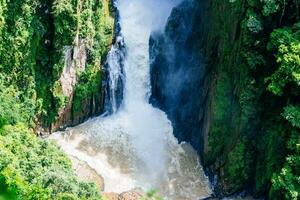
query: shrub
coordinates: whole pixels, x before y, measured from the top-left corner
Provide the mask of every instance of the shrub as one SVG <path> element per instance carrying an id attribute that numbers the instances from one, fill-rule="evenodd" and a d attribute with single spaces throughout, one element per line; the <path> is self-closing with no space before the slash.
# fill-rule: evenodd
<path id="1" fill-rule="evenodd" d="M 38 138 L 23 124 L 17 124 L 13 126 L 9 125 L 5 126 L 0 136 L 0 184 L 2 189 L 0 193 L 3 196 L 10 196 L 17 199 L 48 199 L 67 199 L 70 197 L 74 199 L 100 199 L 100 195 L 95 185 L 91 183 L 86 183 L 78 180 L 71 167 L 71 162 L 55 144 Z"/>

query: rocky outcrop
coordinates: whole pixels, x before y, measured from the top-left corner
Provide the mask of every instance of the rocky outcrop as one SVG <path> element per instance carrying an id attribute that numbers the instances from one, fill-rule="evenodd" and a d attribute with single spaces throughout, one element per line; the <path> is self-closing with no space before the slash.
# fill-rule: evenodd
<path id="1" fill-rule="evenodd" d="M 79 39 L 75 46 L 70 46 L 65 48 L 64 55 L 64 67 L 62 71 L 61 75 L 59 79 L 59 83 L 62 91 L 62 95 L 66 98 L 67 103 L 59 110 L 58 115 L 56 122 L 52 124 L 51 130 L 53 131 L 63 129 L 68 126 L 73 126 L 83 122 L 85 120 L 92 116 L 99 115 L 103 108 L 102 89 L 103 88 L 99 87 L 99 93 L 91 96 L 81 102 L 83 108 L 83 112 L 73 115 L 72 111 L 72 107 L 75 90 L 78 83 L 78 73 L 85 72 L 88 49 L 87 49 L 84 41 Z"/>
<path id="2" fill-rule="evenodd" d="M 142 191 L 138 189 L 128 191 L 120 193 L 122 194 L 112 193 L 104 193 L 103 196 L 108 200 L 139 200 L 143 199 L 147 200 L 147 199 Z"/>
<path id="3" fill-rule="evenodd" d="M 70 158 L 72 162 L 72 166 L 76 174 L 80 180 L 91 182 L 94 182 L 99 190 L 107 200 L 140 200 L 143 198 L 148 199 L 146 198 L 145 198 L 145 194 L 142 190 L 137 188 L 132 190 L 123 192 L 119 194 L 117 193 L 108 192 L 104 192 L 105 187 L 105 183 L 103 177 L 92 168 L 85 162 L 76 158 L 77 157 L 70 156 Z"/>
<path id="4" fill-rule="evenodd" d="M 142 199 L 143 195 L 144 196 L 142 192 L 138 190 L 131 190 L 133 191 L 124 192 L 119 195 L 119 200 L 138 200 Z"/>
<path id="5" fill-rule="evenodd" d="M 104 191 L 104 180 L 102 176 L 100 175 L 85 162 L 78 159 L 74 157 L 70 156 L 69 156 L 72 162 L 72 166 L 75 172 L 79 179 L 90 182 L 94 182 L 96 185 L 99 191 Z"/>
<path id="6" fill-rule="evenodd" d="M 77 17 L 78 20 L 75 35 L 69 36 L 75 39 L 69 46 L 64 45 L 63 57 L 63 61 L 55 65 L 62 66 L 62 68 L 58 73 L 58 79 L 54 85 L 53 91 L 55 102 L 53 102 L 57 110 L 56 117 L 50 126 L 50 132 L 64 129 L 69 126 L 75 126 L 94 116 L 98 116 L 104 112 L 104 107 L 106 92 L 106 83 L 108 78 L 105 69 L 105 62 L 107 54 L 115 39 L 116 41 L 115 32 L 119 32 L 119 26 L 114 23 L 116 16 L 116 9 L 113 5 L 113 0 L 103 0 L 102 5 L 96 8 L 102 11 L 98 11 L 89 17 L 89 22 L 81 22 L 85 16 L 84 14 L 86 7 L 82 6 L 84 2 L 80 1 L 80 6 L 76 7 Z M 99 27 L 99 22 L 102 25 Z"/>

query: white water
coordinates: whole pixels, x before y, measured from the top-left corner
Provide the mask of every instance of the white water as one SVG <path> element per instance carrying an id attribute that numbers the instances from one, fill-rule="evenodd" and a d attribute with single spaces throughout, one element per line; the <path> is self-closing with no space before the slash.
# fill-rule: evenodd
<path id="1" fill-rule="evenodd" d="M 115 43 L 108 54 L 106 62 L 109 74 L 109 89 L 108 93 L 109 97 L 108 100 L 110 101 L 105 104 L 108 104 L 106 109 L 108 109 L 107 112 L 116 113 L 118 108 L 117 97 L 118 89 L 119 91 L 120 82 L 124 82 L 124 76 L 122 72 L 122 68 L 123 62 L 125 56 L 125 52 L 123 52 L 124 41 L 122 36 L 118 36 Z"/>
<path id="2" fill-rule="evenodd" d="M 172 9 L 176 2 L 169 0 L 118 0 L 117 5 L 120 12 L 120 20 L 123 35 L 127 50 L 127 56 L 124 63 L 126 78 L 123 103 L 119 111 L 111 116 L 95 118 L 75 128 L 71 128 L 64 132 L 55 133 L 50 137 L 56 140 L 66 153 L 86 162 L 99 173 L 103 176 L 105 183 L 105 191 L 119 193 L 139 187 L 146 191 L 150 189 L 157 189 L 159 193 L 168 199 L 177 200 L 196 200 L 202 197 L 207 197 L 211 192 L 208 182 L 199 163 L 196 152 L 187 144 L 179 144 L 173 134 L 173 128 L 165 113 L 153 107 L 148 103 L 150 92 L 149 53 L 149 38 L 152 31 L 162 29 Z"/>

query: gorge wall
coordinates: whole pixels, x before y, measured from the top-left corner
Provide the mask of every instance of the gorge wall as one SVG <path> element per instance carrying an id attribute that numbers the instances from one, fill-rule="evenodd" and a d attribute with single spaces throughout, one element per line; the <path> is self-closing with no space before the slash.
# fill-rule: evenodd
<path id="1" fill-rule="evenodd" d="M 157 105 L 167 112 L 174 126 L 174 133 L 180 141 L 189 141 L 200 151 L 202 144 L 201 142 L 202 134 L 200 130 L 204 122 L 204 110 L 208 93 L 208 87 L 210 72 L 205 66 L 202 61 L 199 43 L 195 43 L 195 38 L 200 31 L 199 26 L 195 27 L 195 23 L 199 23 L 200 14 L 192 1 L 185 1 L 178 7 L 174 9 L 168 21 L 164 36 L 157 33 L 153 33 L 150 42 L 151 67 L 152 95 L 152 102 Z"/>
<path id="2" fill-rule="evenodd" d="M 74 125 L 81 122 L 91 116 L 101 113 L 103 95 L 102 82 L 105 78 L 102 66 L 113 39 L 114 30 L 114 9 L 110 0 L 0 0 L 0 156 L 0 199 L 37 199 L 41 200 L 58 199 L 82 199 L 97 200 L 102 199 L 100 192 L 95 184 L 82 181 L 76 174 L 69 159 L 55 143 L 35 136 L 40 134 L 47 133 L 68 125 Z"/>
<path id="3" fill-rule="evenodd" d="M 284 178 L 286 171 L 295 177 L 299 177 L 299 164 L 294 160 L 300 152 L 296 145 L 299 141 L 299 128 L 294 121 L 298 112 L 296 99 L 300 95 L 295 91 L 297 87 L 288 74 L 283 73 L 281 68 L 283 64 L 279 59 L 280 45 L 291 46 L 291 40 L 299 45 L 299 28 L 296 23 L 299 18 L 299 1 L 252 1 L 238 0 L 234 1 L 220 0 L 186 0 L 174 10 L 169 18 L 164 34 L 153 33 L 150 42 L 152 47 L 150 51 L 152 62 L 151 66 L 152 98 L 152 103 L 166 111 L 174 126 L 174 132 L 180 141 L 186 141 L 190 143 L 198 150 L 205 168 L 212 178 L 216 194 L 221 196 L 230 194 L 246 189 L 256 196 L 266 196 L 270 199 L 297 199 L 299 191 L 296 185 L 296 178 Z M 279 82 L 281 78 L 289 80 L 283 84 Z M 293 62 L 294 66 L 299 67 L 299 63 Z M 282 52 L 283 56 L 287 56 L 287 52 Z M 275 90 L 279 87 L 280 94 Z"/>
<path id="4" fill-rule="evenodd" d="M 114 31 L 115 9 L 113 5 L 113 1 L 107 0 L 102 1 L 78 1 L 72 5 L 73 13 L 64 13 L 68 10 L 61 10 L 56 13 L 56 17 L 67 14 L 68 17 L 73 17 L 75 13 L 73 28 L 74 32 L 69 33 L 70 41 L 60 44 L 63 50 L 63 55 L 54 68 L 57 70 L 55 75 L 58 80 L 54 82 L 53 94 L 55 101 L 59 102 L 57 115 L 51 126 L 51 132 L 69 126 L 73 126 L 83 122 L 93 116 L 99 115 L 103 112 L 105 95 L 105 83 L 107 78 L 107 74 L 104 67 L 107 54 L 113 42 L 114 36 Z M 71 28 L 67 26 L 65 28 L 65 23 L 70 23 L 69 18 L 60 20 L 54 24 L 58 26 L 62 24 L 64 29 Z M 67 37 L 64 31 L 63 37 Z"/>
<path id="5" fill-rule="evenodd" d="M 90 0 L 86 1 L 80 0 L 69 1 L 57 0 L 50 1 L 38 0 L 33 0 L 28 2 L 16 1 L 0 1 L 0 18 L 0 67 L 3 74 L 0 79 L 6 85 L 13 86 L 20 102 L 27 102 L 22 104 L 22 113 L 26 113 L 26 123 L 30 123 L 39 132 L 50 132 L 64 127 L 78 124 L 90 117 L 102 113 L 104 94 L 102 83 L 105 77 L 103 66 L 108 52 L 111 46 L 114 34 L 114 17 L 115 9 L 111 0 Z"/>

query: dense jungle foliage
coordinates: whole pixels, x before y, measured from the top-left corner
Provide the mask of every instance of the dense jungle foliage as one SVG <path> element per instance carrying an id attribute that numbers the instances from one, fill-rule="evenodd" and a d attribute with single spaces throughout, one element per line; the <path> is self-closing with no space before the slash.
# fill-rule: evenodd
<path id="1" fill-rule="evenodd" d="M 102 58 L 107 51 L 112 35 L 112 21 L 107 21 L 111 6 L 109 0 L 0 0 L 0 158 L 0 199 L 99 199 L 100 195 L 95 185 L 79 181 L 72 170 L 70 160 L 54 144 L 37 138 L 34 134 L 36 128 L 40 126 L 47 128 L 55 121 L 59 111 L 68 101 L 61 91 L 61 86 L 58 80 L 64 66 L 64 48 L 77 46 L 78 40 L 83 40 L 88 53 L 86 70 L 77 74 L 79 80 L 73 99 L 77 108 L 81 100 L 85 98 L 97 88 L 101 88 L 101 66 Z M 72 111 L 76 113 L 75 106 Z"/>
<path id="2" fill-rule="evenodd" d="M 33 133 L 33 131 L 29 129 L 23 124 L 19 123 L 15 125 L 7 125 L 1 128 L 0 139 L 0 199 L 6 200 L 31 199 L 41 200 L 58 199 L 92 199 L 97 200 L 101 199 L 98 189 L 94 183 L 87 183 L 79 181 L 72 169 L 70 161 L 56 145 L 48 141 L 38 139 Z"/>
<path id="3" fill-rule="evenodd" d="M 221 163 L 220 174 L 226 191 L 230 193 L 249 187 L 257 196 L 267 195 L 268 199 L 277 200 L 296 200 L 300 198 L 300 87 L 300 0 L 231 0 L 226 3 L 219 1 L 213 1 L 211 6 L 219 10 L 214 15 L 212 21 L 220 22 L 212 25 L 212 30 L 217 33 L 209 38 L 212 45 L 216 45 L 220 50 L 219 54 L 220 60 L 216 70 L 218 77 L 216 81 L 216 96 L 213 105 L 215 109 L 212 130 L 209 134 L 210 149 L 204 162 L 208 167 L 213 163 Z M 236 20 L 239 24 L 237 30 L 233 32 L 233 26 Z M 217 37 L 219 44 L 213 44 Z"/>

